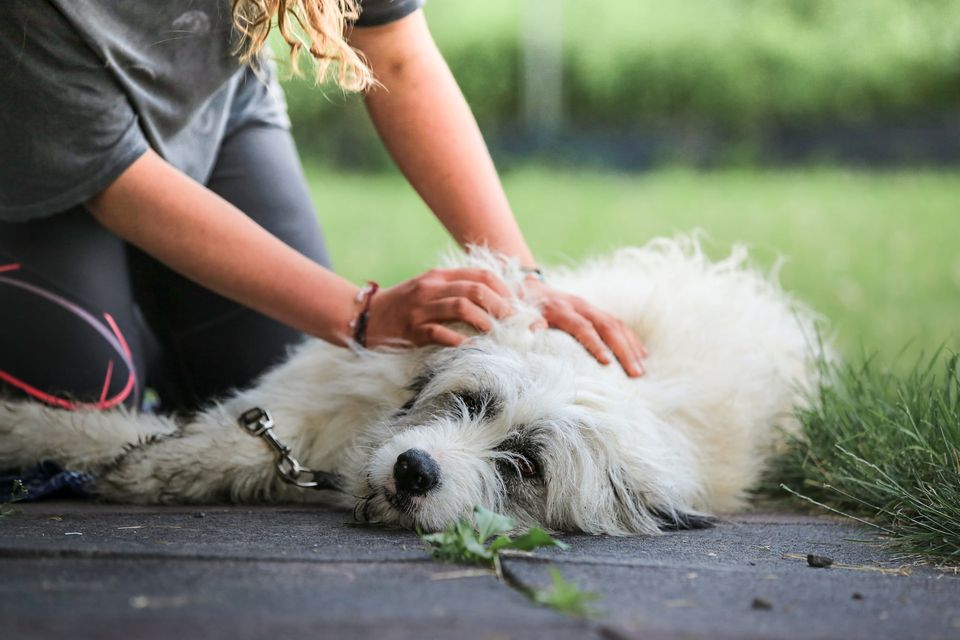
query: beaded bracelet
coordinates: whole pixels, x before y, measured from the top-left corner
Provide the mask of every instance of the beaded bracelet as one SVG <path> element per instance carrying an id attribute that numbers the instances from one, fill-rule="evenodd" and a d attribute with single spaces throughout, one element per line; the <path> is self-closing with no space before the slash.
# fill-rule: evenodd
<path id="1" fill-rule="evenodd" d="M 353 328 L 353 339 L 355 343 L 364 348 L 366 347 L 366 334 L 369 321 L 369 314 L 374 294 L 380 289 L 379 284 L 374 281 L 368 281 L 366 285 L 358 291 L 355 301 L 358 305 L 362 305 L 360 311 L 355 320 L 352 321 L 350 326 Z"/>

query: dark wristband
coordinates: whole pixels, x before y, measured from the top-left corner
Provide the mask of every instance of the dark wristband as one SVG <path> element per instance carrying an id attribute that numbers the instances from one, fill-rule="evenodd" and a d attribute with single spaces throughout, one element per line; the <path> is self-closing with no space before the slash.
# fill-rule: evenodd
<path id="1" fill-rule="evenodd" d="M 365 348 L 367 339 L 367 329 L 369 322 L 369 314 L 374 294 L 379 290 L 379 285 L 374 281 L 368 281 L 367 285 L 358 292 L 357 297 L 357 302 L 362 305 L 361 309 L 356 318 L 351 324 L 353 329 L 353 341 L 361 347 Z"/>

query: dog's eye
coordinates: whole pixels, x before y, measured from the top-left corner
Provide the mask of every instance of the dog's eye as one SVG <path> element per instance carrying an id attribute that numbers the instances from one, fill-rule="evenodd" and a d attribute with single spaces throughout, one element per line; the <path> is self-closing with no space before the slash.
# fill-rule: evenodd
<path id="1" fill-rule="evenodd" d="M 533 441 L 525 439 L 516 432 L 498 445 L 495 450 L 511 455 L 497 459 L 497 466 L 501 476 L 506 479 L 511 477 L 515 478 L 519 475 L 522 479 L 532 479 L 541 478 L 543 473 L 539 455 L 541 449 Z"/>
<path id="2" fill-rule="evenodd" d="M 497 461 L 498 470 L 502 477 L 506 478 L 511 478 L 534 479 L 541 477 L 541 469 L 538 460 L 530 454 L 518 454 L 508 459 L 504 458 Z"/>
<path id="3" fill-rule="evenodd" d="M 525 456 L 521 456 L 516 459 L 516 463 L 522 477 L 527 478 L 534 478 L 540 476 L 540 471 L 539 466 L 535 460 Z"/>

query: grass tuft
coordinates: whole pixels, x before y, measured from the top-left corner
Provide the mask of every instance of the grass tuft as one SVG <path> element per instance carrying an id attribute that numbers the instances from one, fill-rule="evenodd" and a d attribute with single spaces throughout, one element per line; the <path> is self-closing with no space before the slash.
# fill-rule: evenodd
<path id="1" fill-rule="evenodd" d="M 897 374 L 879 364 L 875 358 L 863 358 L 859 365 L 829 365 L 827 382 L 820 387 L 810 407 L 799 412 L 802 429 L 774 471 L 784 490 L 804 500 L 871 524 L 884 532 L 896 550 L 955 564 L 960 561 L 960 355 L 943 356 L 939 353 L 919 360 L 904 374 Z"/>

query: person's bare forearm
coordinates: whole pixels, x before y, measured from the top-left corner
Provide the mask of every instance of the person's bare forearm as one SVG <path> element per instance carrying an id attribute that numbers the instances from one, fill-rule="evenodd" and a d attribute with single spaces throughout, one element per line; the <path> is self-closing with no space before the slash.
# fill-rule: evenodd
<path id="1" fill-rule="evenodd" d="M 150 150 L 132 165 L 110 186 L 87 203 L 87 207 L 103 226 L 190 279 L 290 326 L 337 344 L 343 344 L 355 311 L 353 301 L 357 287 L 287 246 L 226 201 L 173 168 Z"/>
<path id="2" fill-rule="evenodd" d="M 518 259 L 526 266 L 535 266 L 533 257 L 517 225 L 489 154 L 475 121 L 445 62 L 433 42 L 421 12 L 384 27 L 356 29 L 350 42 L 366 55 L 380 86 L 368 91 L 366 105 L 378 132 L 403 173 L 459 244 L 481 244 Z"/>

